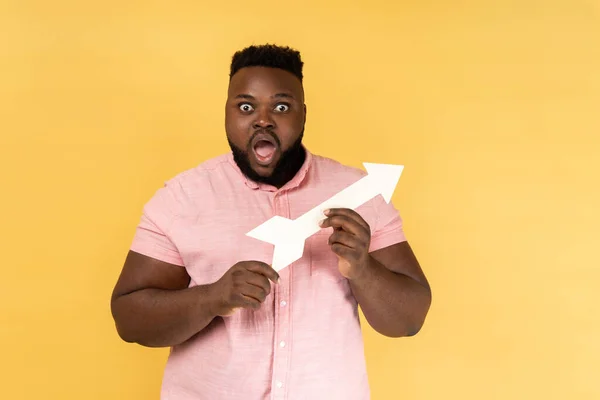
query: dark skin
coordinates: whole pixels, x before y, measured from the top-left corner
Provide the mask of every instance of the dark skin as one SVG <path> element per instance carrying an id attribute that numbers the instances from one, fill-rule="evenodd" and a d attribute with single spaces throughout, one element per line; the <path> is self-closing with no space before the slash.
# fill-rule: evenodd
<path id="1" fill-rule="evenodd" d="M 293 74 L 279 69 L 259 67 L 248 67 L 240 70 L 231 78 L 225 110 L 225 125 L 228 141 L 238 164 L 242 172 L 256 181 L 272 185 L 279 188 L 294 177 L 304 161 L 304 151 L 301 144 L 306 118 L 306 109 L 302 84 Z M 264 165 L 259 162 L 252 150 L 253 139 L 257 133 L 266 133 L 277 142 L 277 150 L 271 163 Z"/>
<path id="2" fill-rule="evenodd" d="M 370 226 L 354 209 L 335 208 L 325 211 L 326 218 L 320 223 L 322 228 L 333 227 L 334 231 L 329 239 L 330 248 L 339 257 L 338 267 L 341 274 L 348 279 L 353 293 L 371 327 L 381 334 L 390 337 L 412 336 L 420 331 L 431 303 L 431 291 L 426 278 L 408 242 L 401 242 L 373 252 L 368 251 L 371 239 Z"/>
<path id="3" fill-rule="evenodd" d="M 190 278 L 184 268 L 164 262 L 130 251 L 112 295 L 111 308 L 119 335 L 123 340 L 149 347 L 168 347 L 183 343 L 209 325 L 215 317 L 232 315 L 238 308 L 258 309 L 271 290 L 270 281 L 277 282 L 278 274 L 268 265 L 255 261 L 244 261 L 235 264 L 215 283 L 188 288 Z"/>
<path id="4" fill-rule="evenodd" d="M 217 282 L 188 288 L 190 278 L 185 268 L 167 263 L 130 251 L 127 256 L 121 273 L 112 294 L 111 309 L 119 335 L 123 340 L 151 347 L 167 347 L 183 343 L 205 328 L 217 317 L 227 317 L 240 308 L 258 309 L 280 276 L 268 265 L 254 260 L 241 261 L 233 265 Z M 251 67 L 242 69 L 231 78 L 225 112 L 227 138 L 234 152 L 241 158 L 238 164 L 243 171 L 249 169 L 256 179 L 280 188 L 296 174 L 305 156 L 299 149 L 306 118 L 306 109 L 302 84 L 293 74 L 274 68 Z M 414 335 L 421 328 L 431 301 L 429 286 L 412 251 L 406 242 L 368 253 L 370 234 L 365 221 L 354 211 L 346 209 L 335 209 L 322 226 L 333 226 L 335 230 L 330 239 L 331 249 L 338 255 L 340 272 L 348 279 L 353 292 L 371 326 L 383 335 L 394 337 Z M 278 145 L 270 165 L 261 165 L 253 154 L 250 145 L 257 132 L 274 137 Z"/>
<path id="5" fill-rule="evenodd" d="M 278 281 L 278 275 L 269 265 L 253 260 L 241 261 L 230 268 L 216 283 L 188 288 L 190 277 L 184 268 L 164 262 L 130 251 L 127 256 L 122 271 L 112 294 L 111 309 L 119 335 L 123 340 L 151 347 L 167 347 L 183 343 L 209 325 L 214 318 L 232 315 L 239 308 L 258 309 L 271 290 L 271 283 Z M 228 140 L 235 154 L 245 158 L 239 163 L 243 172 L 247 166 L 263 182 L 281 187 L 295 175 L 302 163 L 304 155 L 299 151 L 306 115 L 302 85 L 293 74 L 278 69 L 253 67 L 240 70 L 230 81 L 225 111 L 225 123 Z M 272 163 L 268 165 L 259 165 L 251 153 L 251 140 L 257 132 L 265 132 L 276 137 L 278 148 Z"/>

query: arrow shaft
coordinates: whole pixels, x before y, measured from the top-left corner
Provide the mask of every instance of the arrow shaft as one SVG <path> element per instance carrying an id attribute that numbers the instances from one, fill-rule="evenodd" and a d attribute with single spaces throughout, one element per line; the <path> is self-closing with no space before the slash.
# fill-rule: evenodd
<path id="1" fill-rule="evenodd" d="M 308 237 L 317 232 L 320 228 L 317 223 L 325 218 L 323 211 L 328 208 L 344 208 L 355 209 L 377 195 L 378 191 L 372 183 L 372 179 L 367 175 L 344 189 L 333 196 L 296 219 L 294 223 L 298 225 L 298 228 L 302 230 L 302 236 Z"/>
<path id="2" fill-rule="evenodd" d="M 302 256 L 306 239 L 320 230 L 319 222 L 325 218 L 323 211 L 330 208 L 346 208 L 354 210 L 371 199 L 381 194 L 385 201 L 389 203 L 395 186 L 403 170 L 403 166 L 363 163 L 367 171 L 367 175 L 363 177 L 325 201 L 310 210 L 295 220 L 291 220 L 280 216 L 275 216 L 246 234 L 247 235 L 275 245 L 273 260 L 273 267 L 278 271 L 294 262 Z"/>

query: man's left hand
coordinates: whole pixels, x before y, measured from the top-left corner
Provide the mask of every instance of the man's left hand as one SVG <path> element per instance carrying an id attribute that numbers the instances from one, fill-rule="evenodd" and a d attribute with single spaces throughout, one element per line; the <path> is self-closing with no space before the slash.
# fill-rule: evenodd
<path id="1" fill-rule="evenodd" d="M 337 255 L 339 260 L 338 265 L 341 274 L 345 277 L 350 280 L 354 279 L 360 276 L 368 266 L 370 256 L 369 251 L 371 236 L 370 226 L 358 213 L 353 210 L 345 208 L 332 208 L 325 212 L 326 218 L 320 224 L 321 228 L 333 227 L 334 231 L 330 237 L 328 242 L 333 252 Z"/>

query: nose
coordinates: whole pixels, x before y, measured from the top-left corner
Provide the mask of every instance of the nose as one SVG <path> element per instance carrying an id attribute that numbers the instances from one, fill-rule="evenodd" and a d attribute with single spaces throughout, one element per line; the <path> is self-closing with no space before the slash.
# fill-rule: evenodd
<path id="1" fill-rule="evenodd" d="M 269 110 L 262 109 L 262 110 L 256 113 L 256 118 L 253 123 L 253 128 L 256 129 L 270 129 L 274 128 L 274 122 L 269 112 Z"/>

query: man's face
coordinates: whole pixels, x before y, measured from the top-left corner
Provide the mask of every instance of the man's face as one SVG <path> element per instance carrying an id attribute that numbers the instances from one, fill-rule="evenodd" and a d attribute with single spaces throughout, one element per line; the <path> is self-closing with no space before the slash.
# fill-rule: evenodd
<path id="1" fill-rule="evenodd" d="M 292 74 L 281 69 L 261 67 L 247 67 L 238 71 L 230 81 L 225 113 L 225 125 L 228 141 L 237 164 L 243 173 L 253 180 L 280 187 L 293 177 L 301 166 L 305 155 L 301 144 L 304 128 L 306 113 L 301 82 Z"/>

